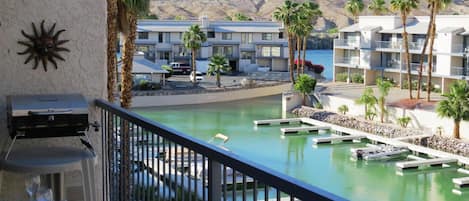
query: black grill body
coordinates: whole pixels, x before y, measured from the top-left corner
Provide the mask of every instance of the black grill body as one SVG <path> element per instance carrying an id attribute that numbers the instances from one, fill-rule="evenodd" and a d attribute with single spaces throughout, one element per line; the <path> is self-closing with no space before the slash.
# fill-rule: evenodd
<path id="1" fill-rule="evenodd" d="M 40 138 L 55 137 L 78 136 L 83 136 L 89 125 L 88 116 L 88 105 L 86 100 L 81 94 L 60 94 L 56 95 L 31 95 L 7 96 L 7 115 L 10 137 L 19 139 L 26 138 Z"/>

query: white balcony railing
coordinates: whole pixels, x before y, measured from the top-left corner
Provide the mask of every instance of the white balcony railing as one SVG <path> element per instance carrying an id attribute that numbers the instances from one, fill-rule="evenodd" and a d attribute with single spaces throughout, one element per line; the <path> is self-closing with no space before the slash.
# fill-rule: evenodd
<path id="1" fill-rule="evenodd" d="M 424 44 L 423 42 L 410 42 L 408 43 L 409 45 L 409 50 L 420 51 L 422 51 Z"/>
<path id="2" fill-rule="evenodd" d="M 359 57 L 336 57 L 335 59 L 335 63 L 340 64 L 344 64 L 348 65 L 355 66 L 359 65 Z"/>
<path id="3" fill-rule="evenodd" d="M 334 47 L 348 47 L 355 48 L 360 46 L 360 42 L 359 40 L 351 39 L 335 39 L 334 42 Z"/>
<path id="4" fill-rule="evenodd" d="M 420 67 L 420 63 L 411 63 L 411 70 L 414 71 L 418 71 Z M 429 72 L 427 71 L 428 69 L 428 65 L 429 64 L 425 63 L 424 62 L 422 72 Z M 432 68 L 432 72 L 436 72 L 436 65 L 433 65 Z"/>
<path id="5" fill-rule="evenodd" d="M 469 51 L 469 45 L 464 46 L 463 44 L 456 44 L 452 46 L 452 52 L 450 53 L 462 54 L 466 51 Z"/>
<path id="6" fill-rule="evenodd" d="M 400 61 L 394 60 L 391 60 L 383 62 L 386 64 L 383 67 L 387 69 L 400 69 L 401 64 Z"/>

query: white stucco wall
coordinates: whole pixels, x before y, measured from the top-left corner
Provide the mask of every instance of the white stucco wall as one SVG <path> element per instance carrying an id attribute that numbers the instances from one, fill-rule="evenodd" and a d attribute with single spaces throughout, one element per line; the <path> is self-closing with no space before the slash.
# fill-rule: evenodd
<path id="1" fill-rule="evenodd" d="M 27 94 L 72 93 L 79 93 L 84 94 L 90 103 L 95 99 L 104 97 L 106 90 L 106 1 L 86 0 L 50 0 L 46 1 L 28 0 L 2 0 L 0 8 L 0 115 L 0 149 L 5 150 L 6 145 L 10 143 L 6 127 L 6 95 Z M 42 19 L 46 20 L 45 27 L 49 28 L 56 21 L 57 25 L 56 30 L 64 29 L 68 30 L 62 34 L 61 39 L 71 40 L 63 46 L 69 48 L 71 52 L 62 54 L 66 61 L 59 61 L 57 71 L 49 64 L 48 72 L 44 72 L 41 65 L 37 70 L 32 70 L 33 62 L 25 65 L 26 56 L 16 54 L 26 48 L 18 44 L 17 40 L 26 40 L 20 33 L 22 29 L 27 33 L 32 33 L 31 21 L 39 25 Z M 2 172 L 0 176 L 1 187 L 0 192 L 0 200 L 9 201 L 26 200 L 24 176 L 10 173 Z M 78 146 L 79 142 L 78 138 L 68 139 L 55 138 L 44 140 L 22 140 L 18 141 L 16 148 L 37 144 L 56 145 L 74 144 Z M 80 174 L 70 172 L 66 177 L 66 186 L 81 184 Z M 101 168 L 100 163 L 96 169 L 96 182 L 98 198 L 102 198 Z M 100 154 L 101 137 L 99 133 L 90 133 L 92 143 Z M 91 105 L 90 121 L 99 120 L 97 110 Z"/>

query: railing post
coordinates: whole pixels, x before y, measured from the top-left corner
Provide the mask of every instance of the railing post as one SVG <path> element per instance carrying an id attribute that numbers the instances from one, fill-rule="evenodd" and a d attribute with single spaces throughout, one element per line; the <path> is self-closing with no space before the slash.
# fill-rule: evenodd
<path id="1" fill-rule="evenodd" d="M 222 188 L 221 190 L 222 185 L 221 170 L 221 164 L 218 162 L 211 159 L 209 159 L 208 162 L 208 201 L 219 201 L 221 200 L 221 196 Z"/>

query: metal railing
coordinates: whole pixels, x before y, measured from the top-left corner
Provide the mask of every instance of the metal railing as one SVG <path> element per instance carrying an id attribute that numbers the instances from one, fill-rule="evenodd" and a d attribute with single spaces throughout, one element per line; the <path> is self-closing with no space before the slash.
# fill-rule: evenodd
<path id="1" fill-rule="evenodd" d="M 375 45 L 376 47 L 376 49 L 392 49 L 399 50 L 401 49 L 402 41 L 376 41 Z"/>
<path id="2" fill-rule="evenodd" d="M 345 199 L 291 177 L 245 159 L 220 146 L 216 146 L 197 139 L 109 103 L 98 99 L 95 103 L 101 114 L 103 145 L 103 165 L 104 193 L 103 201 L 142 201 L 157 200 L 194 201 L 207 200 L 211 201 L 244 200 L 305 200 L 345 200 Z"/>
<path id="3" fill-rule="evenodd" d="M 401 63 L 399 61 L 395 60 L 390 60 L 383 62 L 387 65 L 383 66 L 388 69 L 400 69 L 401 67 Z"/>
<path id="4" fill-rule="evenodd" d="M 353 47 L 353 48 L 361 46 L 360 45 L 360 40 L 352 39 L 335 39 L 334 42 L 334 47 Z"/>
<path id="5" fill-rule="evenodd" d="M 467 49 L 469 49 L 469 45 L 464 46 L 463 44 L 456 44 L 452 46 L 452 53 L 460 54 L 464 54 L 464 53 L 467 47 Z"/>
<path id="6" fill-rule="evenodd" d="M 420 63 L 411 63 L 411 70 L 414 71 L 418 71 L 420 67 Z M 428 72 L 428 64 L 426 63 L 423 64 L 422 72 Z M 432 67 L 432 72 L 436 72 L 436 66 L 434 63 Z"/>
<path id="7" fill-rule="evenodd" d="M 418 51 L 422 51 L 424 44 L 423 42 L 408 42 L 409 46 L 409 50 Z"/>
<path id="8" fill-rule="evenodd" d="M 335 63 L 340 64 L 352 65 L 353 66 L 359 65 L 359 57 L 336 57 L 335 59 Z"/>
<path id="9" fill-rule="evenodd" d="M 467 70 L 463 67 L 451 67 L 450 74 L 453 76 L 464 76 L 468 73 L 466 72 Z"/>

